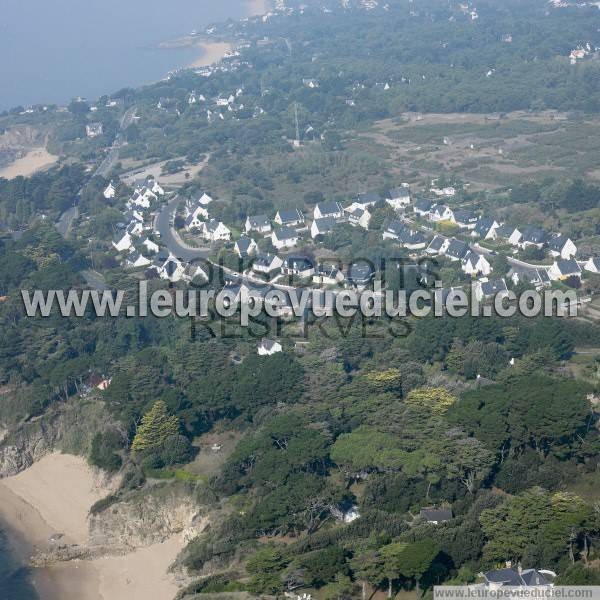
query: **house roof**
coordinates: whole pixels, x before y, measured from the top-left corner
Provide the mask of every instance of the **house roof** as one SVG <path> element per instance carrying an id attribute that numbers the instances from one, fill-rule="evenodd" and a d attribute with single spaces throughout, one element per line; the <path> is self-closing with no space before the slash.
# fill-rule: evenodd
<path id="1" fill-rule="evenodd" d="M 573 260 L 560 260 L 556 262 L 556 266 L 558 270 L 562 275 L 566 275 L 581 274 L 581 269 L 577 261 Z"/>
<path id="2" fill-rule="evenodd" d="M 339 269 L 335 265 L 327 264 L 319 264 L 315 270 L 315 274 L 319 276 L 326 277 L 333 279 L 339 278 L 340 273 Z"/>
<path id="3" fill-rule="evenodd" d="M 415 208 L 421 211 L 430 211 L 434 203 L 430 200 L 428 199 L 419 199 L 414 203 L 414 208 Z"/>
<path id="4" fill-rule="evenodd" d="M 270 268 L 274 260 L 277 256 L 272 254 L 266 253 L 268 254 L 261 254 L 256 257 L 254 261 L 254 265 L 265 268 Z"/>
<path id="5" fill-rule="evenodd" d="M 521 280 L 525 280 L 533 284 L 542 283 L 546 283 L 550 281 L 550 279 L 547 270 L 542 268 L 541 269 L 529 268 L 521 267 L 523 268 L 517 268 L 513 267 L 513 271 Z"/>
<path id="6" fill-rule="evenodd" d="M 548 234 L 544 231 L 538 228 L 532 227 L 528 227 L 523 233 L 523 241 L 532 243 L 537 244 L 542 244 L 548 242 Z"/>
<path id="7" fill-rule="evenodd" d="M 509 225 L 502 225 L 496 229 L 496 233 L 501 237 L 507 239 L 514 233 L 517 228 L 514 227 Z"/>
<path id="8" fill-rule="evenodd" d="M 501 584 L 505 586 L 514 586 L 518 587 L 525 586 L 546 586 L 551 584 L 553 579 L 551 572 L 541 572 L 535 569 L 526 569 L 519 571 L 512 568 L 504 568 L 484 573 L 484 578 L 490 583 Z"/>
<path id="9" fill-rule="evenodd" d="M 409 245 L 420 244 L 425 244 L 426 240 L 425 236 L 420 232 L 408 229 L 404 229 L 398 236 L 398 241 L 403 244 Z"/>
<path id="10" fill-rule="evenodd" d="M 447 205 L 441 204 L 435 204 L 431 209 L 432 214 L 435 214 L 439 216 L 443 216 L 444 214 L 448 209 Z"/>
<path id="11" fill-rule="evenodd" d="M 385 231 L 394 235 L 400 235 L 406 228 L 406 227 L 402 222 L 398 221 L 393 221 L 388 224 L 388 225 Z"/>
<path id="12" fill-rule="evenodd" d="M 298 272 L 313 269 L 313 265 L 311 261 L 306 257 L 287 257 L 284 261 L 284 267 Z"/>
<path id="13" fill-rule="evenodd" d="M 464 257 L 463 259 L 462 259 L 464 263 L 471 262 L 474 267 L 479 261 L 481 257 L 482 256 L 472 251 L 469 251 Z"/>
<path id="14" fill-rule="evenodd" d="M 236 242 L 236 246 L 239 252 L 243 254 L 243 253 L 247 253 L 250 247 L 253 243 L 256 243 L 252 239 L 246 236 L 245 236 L 240 237 Z"/>
<path id="15" fill-rule="evenodd" d="M 475 231 L 482 236 L 487 235 L 493 227 L 496 222 L 493 218 L 487 217 L 480 217 L 475 226 Z"/>
<path id="16" fill-rule="evenodd" d="M 590 258 L 590 261 L 593 266 L 598 270 L 600 271 L 600 258 Z"/>
<path id="17" fill-rule="evenodd" d="M 393 188 L 388 191 L 390 199 L 402 198 L 406 198 L 410 197 L 410 192 L 409 188 L 402 186 Z"/>
<path id="18" fill-rule="evenodd" d="M 292 223 L 298 221 L 304 221 L 304 216 L 299 209 L 291 209 L 289 210 L 282 210 L 278 212 L 279 217 L 283 224 L 288 223 Z"/>
<path id="19" fill-rule="evenodd" d="M 443 246 L 446 241 L 446 239 L 441 236 L 437 235 L 436 235 L 430 243 L 428 247 L 428 249 L 434 250 L 439 252 Z"/>
<path id="20" fill-rule="evenodd" d="M 282 227 L 274 231 L 274 234 L 278 240 L 282 241 L 294 239 L 298 239 L 298 234 L 293 230 L 287 227 Z"/>
<path id="21" fill-rule="evenodd" d="M 223 226 L 225 227 L 222 222 L 216 220 L 216 219 L 212 219 L 206 223 L 205 226 L 207 231 L 213 233 L 216 231 L 219 226 Z"/>
<path id="22" fill-rule="evenodd" d="M 461 259 L 465 257 L 470 250 L 469 245 L 461 240 L 452 239 L 445 254 L 454 258 Z"/>
<path id="23" fill-rule="evenodd" d="M 270 225 L 270 221 L 266 215 L 262 214 L 261 215 L 249 216 L 247 217 L 248 221 L 253 228 L 264 227 Z"/>
<path id="24" fill-rule="evenodd" d="M 481 282 L 481 289 L 483 294 L 487 297 L 492 296 L 508 290 L 506 283 L 504 279 L 500 279 L 496 280 Z"/>
<path id="25" fill-rule="evenodd" d="M 360 284 L 369 282 L 374 274 L 373 269 L 369 264 L 359 263 L 352 263 L 347 270 L 347 279 L 352 283 Z"/>
<path id="26" fill-rule="evenodd" d="M 520 575 L 525 585 L 529 586 L 533 586 L 548 585 L 551 583 L 550 579 L 535 569 L 529 569 L 525 570 L 522 570 Z"/>
<path id="27" fill-rule="evenodd" d="M 264 338 L 261 341 L 261 347 L 268 351 L 270 351 L 274 349 L 276 345 L 279 345 L 279 342 L 270 339 Z"/>
<path id="28" fill-rule="evenodd" d="M 484 573 L 484 576 L 487 581 L 491 583 L 498 583 L 510 586 L 520 586 L 522 583 L 519 573 L 511 568 L 505 568 Z"/>
<path id="29" fill-rule="evenodd" d="M 331 217 L 325 217 L 320 219 L 315 219 L 315 223 L 320 234 L 321 233 L 326 233 L 332 231 L 336 224 L 336 220 Z"/>
<path id="30" fill-rule="evenodd" d="M 561 234 L 555 236 L 550 240 L 548 244 L 550 249 L 559 252 L 564 248 L 566 244 L 570 241 L 568 237 L 566 237 Z"/>
<path id="31" fill-rule="evenodd" d="M 420 512 L 420 516 L 428 521 L 434 521 L 439 522 L 448 521 L 453 518 L 453 513 L 451 509 L 422 508 Z"/>
<path id="32" fill-rule="evenodd" d="M 357 198 L 357 202 L 364 204 L 369 204 L 373 203 L 374 204 L 380 202 L 382 199 L 379 193 L 373 192 L 369 192 L 365 193 L 359 193 Z"/>
<path id="33" fill-rule="evenodd" d="M 455 221 L 459 223 L 471 223 L 476 221 L 477 217 L 472 211 L 468 210 L 458 210 L 454 212 Z"/>
<path id="34" fill-rule="evenodd" d="M 343 209 L 339 202 L 323 202 L 316 205 L 322 215 L 328 215 L 335 214 L 343 212 Z"/>

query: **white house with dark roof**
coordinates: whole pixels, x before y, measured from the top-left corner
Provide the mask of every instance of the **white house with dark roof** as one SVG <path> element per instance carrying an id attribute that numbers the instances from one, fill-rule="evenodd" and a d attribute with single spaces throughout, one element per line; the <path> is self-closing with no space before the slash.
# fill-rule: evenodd
<path id="1" fill-rule="evenodd" d="M 472 236 L 485 240 L 491 240 L 495 239 L 496 234 L 496 230 L 500 225 L 495 219 L 488 217 L 480 217 L 474 227 L 471 233 Z"/>
<path id="2" fill-rule="evenodd" d="M 344 210 L 342 206 L 339 202 L 323 202 L 319 203 L 315 206 L 313 215 L 315 220 L 330 218 L 336 220 L 342 219 L 344 215 Z"/>
<path id="3" fill-rule="evenodd" d="M 291 248 L 297 245 L 299 240 L 299 237 L 296 231 L 288 227 L 281 227 L 281 228 L 274 230 L 271 235 L 271 241 L 273 246 L 278 249 Z"/>
<path id="4" fill-rule="evenodd" d="M 381 196 L 376 192 L 367 192 L 365 193 L 359 193 L 356 200 L 353 205 L 357 206 L 363 209 L 366 209 L 374 206 L 383 200 Z"/>
<path id="5" fill-rule="evenodd" d="M 492 273 L 492 268 L 488 260 L 482 255 L 471 251 L 461 260 L 461 269 L 465 274 L 473 276 L 479 276 L 477 275 L 487 276 Z"/>
<path id="6" fill-rule="evenodd" d="M 256 242 L 251 238 L 247 236 L 243 235 L 235 242 L 234 250 L 239 257 L 243 258 L 254 255 L 258 252 L 258 246 Z"/>
<path id="7" fill-rule="evenodd" d="M 252 270 L 257 273 L 268 275 L 281 268 L 283 261 L 281 258 L 276 255 L 270 254 L 259 254 L 254 260 L 252 266 Z"/>
<path id="8" fill-rule="evenodd" d="M 184 281 L 191 282 L 197 279 L 204 281 L 208 281 L 208 275 L 206 271 L 203 267 L 198 264 L 187 264 L 182 275 L 182 278 Z"/>
<path id="9" fill-rule="evenodd" d="M 436 525 L 447 522 L 453 519 L 453 513 L 451 509 L 430 507 L 425 507 L 420 510 L 419 517 L 424 520 L 430 524 Z"/>
<path id="10" fill-rule="evenodd" d="M 279 353 L 283 351 L 281 344 L 277 341 L 263 338 L 260 344 L 257 349 L 258 355 L 263 356 L 270 356 L 274 354 Z"/>
<path id="11" fill-rule="evenodd" d="M 510 562 L 505 568 L 494 570 L 479 574 L 484 578 L 483 587 L 495 590 L 505 587 L 518 588 L 538 587 L 541 588 L 552 588 L 557 574 L 551 570 L 523 569 L 521 567 L 513 568 Z M 476 583 L 474 587 L 478 587 Z"/>
<path id="12" fill-rule="evenodd" d="M 432 206 L 428 216 L 429 220 L 433 222 L 452 221 L 454 217 L 454 213 L 452 209 L 446 205 L 442 204 L 436 204 Z"/>
<path id="13" fill-rule="evenodd" d="M 389 239 L 396 241 L 400 245 L 410 250 L 414 250 L 425 249 L 427 245 L 427 241 L 425 237 L 421 232 L 411 229 L 403 223 L 399 221 L 393 221 L 388 224 L 383 233 L 382 236 L 384 240 Z"/>
<path id="14" fill-rule="evenodd" d="M 159 276 L 162 279 L 168 280 L 174 283 L 182 280 L 185 272 L 185 265 L 177 258 L 170 253 L 166 261 L 158 261 L 159 265 L 155 262 Z"/>
<path id="15" fill-rule="evenodd" d="M 390 189 L 387 195 L 386 201 L 388 205 L 389 205 L 396 210 L 403 208 L 409 205 L 411 201 L 410 190 L 407 184 L 402 186 L 395 188 Z"/>
<path id="16" fill-rule="evenodd" d="M 558 260 L 547 270 L 552 281 L 558 281 L 565 280 L 571 277 L 576 277 L 581 278 L 582 274 L 581 266 L 574 260 Z"/>
<path id="17" fill-rule="evenodd" d="M 104 198 L 107 199 L 111 199 L 115 197 L 116 193 L 116 189 L 114 186 L 112 180 L 105 189 L 103 193 Z"/>
<path id="18" fill-rule="evenodd" d="M 150 260 L 142 254 L 132 249 L 131 253 L 128 256 L 125 261 L 126 265 L 131 268 L 140 268 L 145 267 L 151 264 L 151 260 Z"/>
<path id="19" fill-rule="evenodd" d="M 522 283 L 532 285 L 539 291 L 544 288 L 551 287 L 551 281 L 547 268 L 518 268 L 513 266 L 512 270 L 511 279 L 514 284 L 517 285 Z"/>
<path id="20" fill-rule="evenodd" d="M 477 215 L 471 211 L 462 209 L 454 211 L 451 221 L 459 227 L 463 229 L 467 229 L 471 230 L 475 229 L 478 219 Z"/>
<path id="21" fill-rule="evenodd" d="M 522 233 L 518 228 L 507 225 L 502 225 L 495 229 L 494 235 L 494 239 L 506 241 L 513 246 L 518 246 L 520 242 L 522 237 Z"/>
<path id="22" fill-rule="evenodd" d="M 585 264 L 584 269 L 589 272 L 594 273 L 600 273 L 600 258 L 596 258 L 592 257 Z"/>
<path id="23" fill-rule="evenodd" d="M 277 224 L 281 226 L 292 227 L 298 227 L 304 225 L 305 221 L 305 218 L 303 214 L 300 210 L 296 208 L 296 209 L 285 210 L 281 210 L 277 212 L 274 220 Z"/>
<path id="24" fill-rule="evenodd" d="M 112 242 L 113 247 L 119 252 L 131 249 L 133 247 L 133 243 L 131 235 L 128 231 L 123 231 L 114 235 Z"/>
<path id="25" fill-rule="evenodd" d="M 493 280 L 481 279 L 476 283 L 475 290 L 475 295 L 478 301 L 481 301 L 499 296 L 505 296 L 508 292 L 508 288 L 504 279 Z"/>
<path id="26" fill-rule="evenodd" d="M 126 231 L 131 235 L 136 237 L 141 235 L 144 230 L 143 223 L 137 220 L 132 220 L 127 226 Z"/>
<path id="27" fill-rule="evenodd" d="M 470 251 L 470 248 L 468 244 L 462 241 L 452 237 L 444 254 L 449 257 L 453 261 L 462 261 L 465 257 Z"/>
<path id="28" fill-rule="evenodd" d="M 428 217 L 432 208 L 434 204 L 432 200 L 426 199 L 419 199 L 414 203 L 413 207 L 413 211 L 417 216 L 424 217 Z"/>
<path id="29" fill-rule="evenodd" d="M 158 253 L 159 252 L 159 248 L 158 244 L 157 244 L 148 238 L 145 238 L 141 243 L 147 250 L 154 253 Z"/>
<path id="30" fill-rule="evenodd" d="M 365 207 L 364 209 L 359 206 L 355 206 L 354 208 L 349 207 L 345 210 L 348 216 L 348 223 L 356 228 L 358 226 L 368 231 L 370 221 L 372 217 L 371 213 Z"/>
<path id="31" fill-rule="evenodd" d="M 283 274 L 284 274 L 301 278 L 311 278 L 315 271 L 312 261 L 306 257 L 299 256 L 301 257 L 286 257 L 281 268 Z"/>
<path id="32" fill-rule="evenodd" d="M 204 206 L 200 205 L 195 205 L 189 212 L 185 220 L 185 228 L 188 230 L 198 229 L 202 228 L 203 224 L 209 217 L 208 210 Z"/>
<path id="33" fill-rule="evenodd" d="M 571 239 L 559 233 L 551 238 L 548 243 L 548 247 L 551 255 L 555 258 L 559 257 L 565 260 L 569 260 L 575 257 L 577 253 L 577 248 Z"/>
<path id="34" fill-rule="evenodd" d="M 436 235 L 429 244 L 426 249 L 426 254 L 437 255 L 444 255 L 446 252 L 451 242 L 449 238 L 443 237 L 445 236 Z"/>
<path id="35" fill-rule="evenodd" d="M 342 272 L 333 264 L 318 264 L 312 278 L 313 283 L 320 285 L 334 285 L 343 282 L 344 276 Z"/>
<path id="36" fill-rule="evenodd" d="M 229 241 L 231 237 L 231 232 L 229 228 L 221 222 L 214 219 L 211 219 L 210 221 L 202 223 L 201 234 L 207 240 L 212 242 L 221 241 Z"/>
<path id="37" fill-rule="evenodd" d="M 323 217 L 325 218 L 314 219 L 314 220 L 311 226 L 311 236 L 313 239 L 321 235 L 325 235 L 332 232 L 338 222 L 334 218 L 330 217 Z"/>
<path id="38" fill-rule="evenodd" d="M 521 239 L 519 245 L 522 249 L 532 246 L 541 249 L 546 245 L 549 240 L 549 235 L 544 231 L 538 228 L 532 227 L 527 227 L 524 231 Z"/>
<path id="39" fill-rule="evenodd" d="M 253 231 L 263 234 L 269 234 L 272 229 L 270 221 L 267 216 L 263 214 L 264 215 L 248 216 L 245 225 L 245 230 L 247 234 Z"/>

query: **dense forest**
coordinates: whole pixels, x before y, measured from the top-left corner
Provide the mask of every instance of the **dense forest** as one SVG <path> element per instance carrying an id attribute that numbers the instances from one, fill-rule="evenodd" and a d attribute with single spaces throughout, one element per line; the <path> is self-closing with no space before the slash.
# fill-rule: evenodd
<path id="1" fill-rule="evenodd" d="M 194 581 L 185 591 L 190 594 L 243 591 L 257 596 L 309 589 L 321 600 L 361 597 L 368 589 L 429 595 L 432 585 L 474 583 L 481 571 L 512 563 L 557 571 L 560 584 L 600 584 L 598 565 L 600 456 L 598 363 L 586 372 L 575 362 L 582 349 L 597 349 L 600 327 L 582 319 L 517 318 L 407 318 L 395 323 L 405 334 L 387 336 L 388 324 L 328 319 L 315 323 L 306 339 L 283 336 L 283 352 L 268 357 L 256 355 L 257 338 L 231 323 L 231 336 L 218 337 L 190 319 L 145 317 L 97 318 L 91 311 L 80 319 L 25 317 L 19 290 L 85 288 L 88 269 L 100 271 L 108 287 L 135 295 L 137 279 L 120 268 L 109 242 L 131 188 L 120 184 L 116 198 L 97 201 L 110 178 L 91 177 L 118 129 L 112 116 L 103 140 L 81 140 L 89 107 L 73 105 L 58 119 L 50 141 L 69 160 L 43 174 L 0 181 L 0 424 L 8 430 L 30 427 L 68 406 L 81 411 L 79 451 L 97 468 L 122 474 L 121 487 L 91 509 L 97 515 L 134 494 L 152 493 L 156 482 L 182 484 L 187 494 L 215 517 L 206 532 L 189 543 L 177 562 Z M 600 65 L 596 54 L 573 66 L 568 54 L 579 45 L 600 45 L 597 7 L 554 8 L 539 0 L 480 1 L 476 19 L 451 2 L 399 0 L 367 11 L 350 3 L 346 9 L 333 2 L 311 3 L 301 12 L 216 27 L 218 32 L 249 43 L 240 66 L 205 77 L 186 69 L 157 84 L 117 94 L 127 107 L 136 106 L 141 119 L 127 127 L 120 160 L 207 162 L 206 170 L 182 186 L 181 196 L 206 187 L 228 192 L 210 215 L 234 224 L 250 214 L 353 195 L 365 181 L 382 191 L 393 182 L 378 159 L 349 152 L 352 139 L 374 122 L 407 112 L 484 113 L 554 109 L 577 115 L 600 113 Z M 543 177 L 502 192 L 503 203 L 585 214 L 599 208 L 599 186 L 569 175 L 562 180 Z M 389 256 L 380 231 L 391 215 L 388 208 L 376 216 L 368 236 L 346 227 L 336 230 L 322 247 L 346 256 L 359 254 L 378 263 Z M 193 471 L 201 437 L 216 432 L 230 434 L 236 443 L 208 476 Z M 187 102 L 191 92 L 211 98 L 242 90 L 236 110 L 211 123 L 204 108 Z M 313 155 L 290 162 L 297 110 L 305 142 L 318 148 Z M 74 234 L 62 237 L 53 223 L 75 204 L 82 213 Z M 428 523 L 420 511 L 431 506 L 447 508 L 452 516 L 443 524 Z M 156 109 L 164 97 L 174 99 L 179 116 Z M 88 420 L 88 402 L 96 405 L 103 419 Z M 94 384 L 99 375 L 111 383 L 100 392 Z M 116 179 L 126 169 L 118 163 L 110 174 Z M 164 281 L 153 280 L 151 290 L 168 287 Z M 6 123 L 26 118 L 10 113 Z M 281 180 L 292 192 L 281 195 Z"/>

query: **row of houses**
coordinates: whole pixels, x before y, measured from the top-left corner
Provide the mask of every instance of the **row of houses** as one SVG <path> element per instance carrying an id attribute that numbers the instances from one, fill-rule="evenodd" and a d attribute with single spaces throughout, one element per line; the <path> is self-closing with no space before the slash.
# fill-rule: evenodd
<path id="1" fill-rule="evenodd" d="M 552 256 L 568 260 L 575 257 L 578 249 L 571 239 L 559 233 L 550 234 L 539 228 L 530 226 L 521 230 L 516 227 L 501 223 L 490 217 L 479 217 L 472 211 L 464 209 L 454 210 L 447 205 L 435 203 L 427 199 L 419 199 L 412 208 L 415 214 L 432 222 L 449 222 L 463 229 L 470 231 L 472 237 L 487 240 L 505 242 L 510 245 L 519 248 L 535 247 L 539 249 L 547 247 Z"/>

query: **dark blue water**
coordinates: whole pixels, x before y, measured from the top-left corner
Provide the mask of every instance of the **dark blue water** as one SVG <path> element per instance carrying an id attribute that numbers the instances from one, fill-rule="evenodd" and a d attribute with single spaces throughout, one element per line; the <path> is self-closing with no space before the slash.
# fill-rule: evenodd
<path id="1" fill-rule="evenodd" d="M 0 0 L 0 111 L 14 106 L 38 103 L 64 103 L 76 96 L 95 98 L 127 86 L 135 86 L 156 81 L 175 68 L 187 65 L 199 57 L 199 51 L 188 48 L 168 50 L 155 49 L 158 43 L 188 34 L 194 29 L 200 31 L 212 23 L 245 16 L 249 7 L 246 0 Z"/>
<path id="2" fill-rule="evenodd" d="M 5 600 L 37 600 L 38 596 L 29 579 L 29 574 L 26 568 L 20 565 L 13 553 L 8 536 L 5 531 L 0 528 L 0 599 Z"/>

